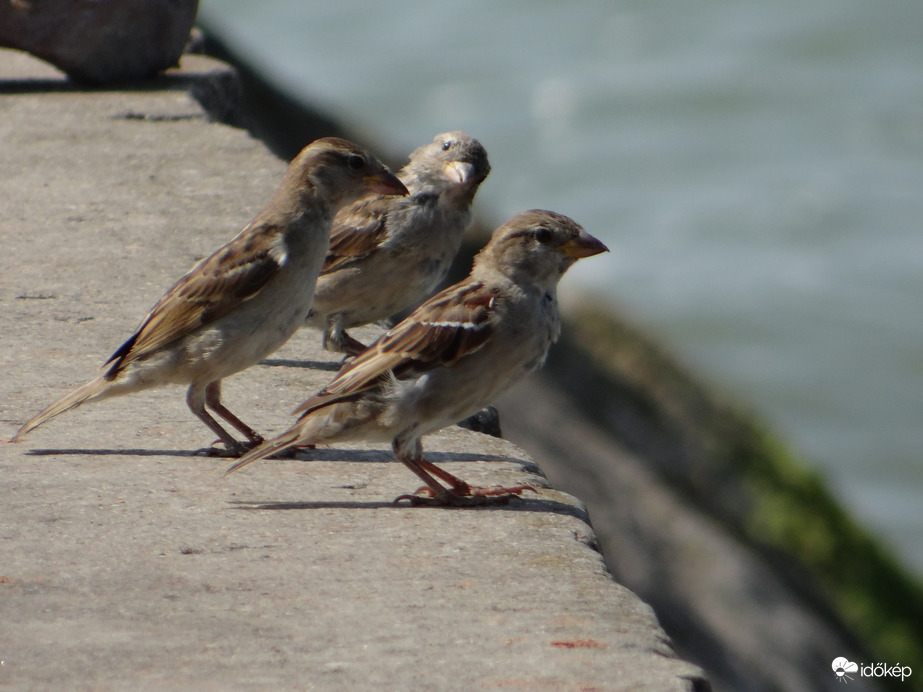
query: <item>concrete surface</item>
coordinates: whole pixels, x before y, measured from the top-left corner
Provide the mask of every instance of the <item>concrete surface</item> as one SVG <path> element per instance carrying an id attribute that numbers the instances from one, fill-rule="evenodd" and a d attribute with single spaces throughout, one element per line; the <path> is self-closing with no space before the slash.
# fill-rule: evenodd
<path id="1" fill-rule="evenodd" d="M 11 690 L 342 689 L 707 690 L 699 669 L 675 657 L 650 608 L 607 574 L 580 501 L 547 488 L 499 508 L 458 510 L 393 507 L 390 499 L 419 485 L 382 447 L 318 449 L 314 461 L 268 461 L 221 480 L 227 461 L 193 456 L 212 436 L 185 408 L 183 388 L 171 387 L 85 406 L 48 423 L 19 444 L 0 444 L 0 687 Z M 79 91 L 54 70 L 22 54 L 0 50 L 0 196 L 3 248 L 0 271 L 0 436 L 9 437 L 27 418 L 96 371 L 167 287 L 197 260 L 233 236 L 269 198 L 286 166 L 243 131 L 213 122 L 192 93 L 204 98 L 212 115 L 233 120 L 234 82 L 223 65 L 201 58 L 184 58 L 184 70 L 137 89 Z M 223 397 L 231 409 L 266 435 L 286 428 L 293 407 L 328 380 L 335 365 L 319 348 L 319 335 L 304 330 L 273 358 L 226 381 Z M 454 428 L 424 441 L 431 459 L 473 483 L 547 483 L 534 463 L 508 442 Z"/>

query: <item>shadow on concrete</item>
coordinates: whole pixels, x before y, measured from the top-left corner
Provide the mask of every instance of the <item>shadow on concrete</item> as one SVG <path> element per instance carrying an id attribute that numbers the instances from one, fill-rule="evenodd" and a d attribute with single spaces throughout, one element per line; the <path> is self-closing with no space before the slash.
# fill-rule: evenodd
<path id="1" fill-rule="evenodd" d="M 131 448 L 127 449 L 61 448 L 39 448 L 26 451 L 26 455 L 35 456 L 79 455 L 112 456 L 169 456 L 215 458 L 224 458 L 216 447 L 193 450 Z M 280 457 L 273 455 L 266 459 L 310 462 L 315 461 L 362 462 L 371 463 L 398 463 L 389 450 L 357 450 L 328 448 L 324 449 L 297 450 L 298 456 Z M 492 461 L 516 463 L 520 464 L 524 470 L 535 472 L 539 466 L 528 460 L 511 458 L 497 455 L 456 452 L 429 452 L 425 455 L 431 463 L 475 462 Z"/>
<path id="2" fill-rule="evenodd" d="M 175 456 L 192 457 L 199 456 L 207 458 L 197 450 L 159 449 L 90 449 L 68 448 L 61 449 L 42 448 L 30 450 L 24 453 L 29 456 L 83 455 L 108 456 Z"/>
<path id="3" fill-rule="evenodd" d="M 502 504 L 465 507 L 450 507 L 401 504 L 394 501 L 272 501 L 259 501 L 231 500 L 227 502 L 236 510 L 264 511 L 332 509 L 376 509 L 389 508 L 405 510 L 410 509 L 435 509 L 440 511 L 455 510 L 539 512 L 572 516 L 586 522 L 590 521 L 586 511 L 573 505 L 544 498 L 515 497 Z"/>
<path id="4" fill-rule="evenodd" d="M 286 359 L 265 359 L 259 362 L 259 365 L 273 367 L 293 367 L 338 372 L 342 366 L 342 363 L 325 361 L 307 360 L 303 361 Z"/>

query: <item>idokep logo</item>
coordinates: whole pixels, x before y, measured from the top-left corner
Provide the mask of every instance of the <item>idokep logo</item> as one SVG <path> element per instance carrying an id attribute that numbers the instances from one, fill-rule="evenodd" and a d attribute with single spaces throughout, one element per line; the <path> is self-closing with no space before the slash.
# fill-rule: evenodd
<path id="1" fill-rule="evenodd" d="M 913 670 L 908 666 L 901 666 L 900 664 L 890 665 L 883 663 L 866 664 L 866 663 L 859 664 L 850 661 L 844 657 L 838 657 L 832 661 L 832 668 L 839 682 L 846 683 L 854 679 L 854 675 L 858 673 L 861 677 L 878 678 L 889 677 L 898 678 L 902 681 L 911 676 Z"/>
<path id="2" fill-rule="evenodd" d="M 843 657 L 838 657 L 832 661 L 832 667 L 834 672 L 837 676 L 839 682 L 846 682 L 853 679 L 848 673 L 854 673 L 858 672 L 858 664 L 849 661 Z"/>

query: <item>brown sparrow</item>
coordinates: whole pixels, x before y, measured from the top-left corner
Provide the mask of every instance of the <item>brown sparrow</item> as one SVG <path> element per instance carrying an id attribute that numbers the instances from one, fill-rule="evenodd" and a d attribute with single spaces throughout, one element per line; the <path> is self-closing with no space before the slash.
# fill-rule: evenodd
<path id="1" fill-rule="evenodd" d="M 560 278 L 577 259 L 607 251 L 606 247 L 566 216 L 547 211 L 533 210 L 518 214 L 496 230 L 488 244 L 478 254 L 468 278 L 436 294 L 342 369 L 333 381 L 297 409 L 300 419 L 287 431 L 243 456 L 227 473 L 295 445 L 362 440 L 391 442 L 394 455 L 427 484 L 415 494 L 398 497 L 416 504 L 471 505 L 507 500 L 511 494 L 520 494 L 526 487 L 473 487 L 422 458 L 421 436 L 452 424 L 484 407 L 497 395 L 540 366 L 560 332 L 556 287 Z"/>
<path id="2" fill-rule="evenodd" d="M 410 191 L 409 196 L 399 198 L 381 195 L 370 196 L 341 209 L 335 218 L 330 245 L 315 291 L 314 303 L 308 316 L 308 325 L 322 329 L 324 348 L 356 356 L 366 347 L 347 333 L 346 329 L 382 320 L 396 313 L 415 307 L 434 293 L 444 279 L 461 244 L 463 235 L 472 222 L 471 205 L 480 184 L 490 172 L 487 152 L 477 140 L 463 132 L 455 131 L 437 135 L 431 143 L 414 150 L 408 164 L 396 174 Z"/>
<path id="3" fill-rule="evenodd" d="M 263 441 L 261 436 L 221 404 L 221 380 L 260 361 L 282 346 L 302 324 L 312 301 L 315 282 L 326 252 L 333 218 L 339 208 L 370 192 L 404 195 L 408 190 L 377 158 L 352 143 L 336 138 L 323 138 L 310 144 L 292 161 L 275 196 L 258 216 L 228 243 L 197 264 L 164 295 L 143 320 L 135 333 L 109 358 L 98 376 L 61 398 L 23 425 L 10 441 L 19 441 L 25 434 L 55 416 L 89 401 L 125 394 L 165 384 L 188 384 L 187 403 L 191 411 L 221 439 L 228 455 L 237 456 Z M 248 438 L 248 444 L 241 444 L 206 411 L 206 406 Z"/>

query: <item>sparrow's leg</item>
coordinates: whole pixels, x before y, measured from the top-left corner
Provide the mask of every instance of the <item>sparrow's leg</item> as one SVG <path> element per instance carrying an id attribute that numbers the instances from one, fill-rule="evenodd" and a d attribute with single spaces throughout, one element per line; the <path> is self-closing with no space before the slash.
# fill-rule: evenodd
<path id="1" fill-rule="evenodd" d="M 393 445 L 395 455 L 427 485 L 412 494 L 404 494 L 394 500 L 395 504 L 407 499 L 414 506 L 424 505 L 431 506 L 477 506 L 506 503 L 514 496 L 519 496 L 525 490 L 535 491 L 534 487 L 522 485 L 509 487 L 499 486 L 480 487 L 473 486 L 427 461 L 422 456 L 422 448 L 418 439 L 406 447 L 397 438 Z M 434 476 L 438 477 L 450 485 L 447 489 L 438 482 Z"/>
<path id="2" fill-rule="evenodd" d="M 212 447 L 199 450 L 200 453 L 210 456 L 225 456 L 238 457 L 247 451 L 247 447 L 236 440 L 205 410 L 205 406 L 207 398 L 207 388 L 193 383 L 187 390 L 187 405 L 194 415 L 198 418 L 214 432 L 225 446 L 225 450 L 219 450 Z"/>
<path id="3" fill-rule="evenodd" d="M 450 484 L 451 491 L 456 494 L 466 496 L 494 496 L 508 494 L 520 495 L 525 490 L 537 492 L 534 487 L 527 485 L 520 485 L 507 487 L 503 486 L 473 486 L 422 458 L 417 461 L 424 470 Z"/>
<path id="4" fill-rule="evenodd" d="M 327 328 L 324 332 L 322 344 L 325 349 L 341 353 L 345 353 L 347 356 L 354 357 L 366 350 L 367 346 L 347 333 L 340 313 L 336 313 L 328 318 Z"/>
<path id="5" fill-rule="evenodd" d="M 242 421 L 226 408 L 221 402 L 221 382 L 218 380 L 208 384 L 206 388 L 206 396 L 205 403 L 207 407 L 211 409 L 247 437 L 251 448 L 258 446 L 264 442 L 264 438 L 249 426 Z"/>
<path id="6" fill-rule="evenodd" d="M 367 346 L 350 335 L 343 329 L 341 337 L 343 352 L 352 357 L 357 356 L 364 352 L 367 348 Z"/>

